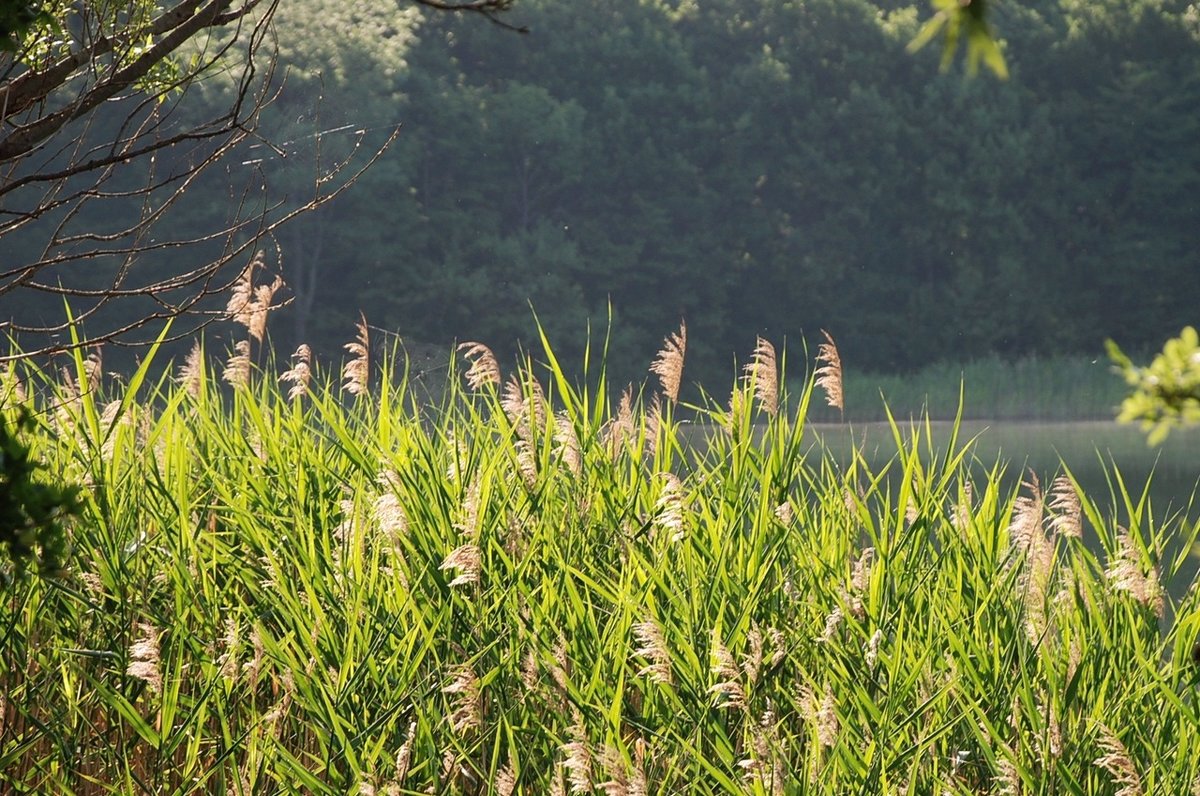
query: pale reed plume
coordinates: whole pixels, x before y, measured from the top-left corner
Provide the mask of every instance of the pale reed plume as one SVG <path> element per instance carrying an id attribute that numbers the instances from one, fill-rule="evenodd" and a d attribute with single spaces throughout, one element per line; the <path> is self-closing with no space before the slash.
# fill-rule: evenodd
<path id="1" fill-rule="evenodd" d="M 864 661 L 868 670 L 873 669 L 878 659 L 880 645 L 883 640 L 883 634 L 880 629 L 876 629 L 863 648 L 864 654 Z"/>
<path id="2" fill-rule="evenodd" d="M 631 439 L 635 432 L 632 405 L 632 385 L 628 385 L 623 392 L 619 401 L 617 413 L 605 425 L 602 436 L 604 445 L 610 456 L 614 458 L 618 455 L 627 440 Z"/>
<path id="3" fill-rule="evenodd" d="M 1099 724 L 1099 732 L 1098 745 L 1104 754 L 1092 763 L 1109 774 L 1113 785 L 1121 786 L 1115 796 L 1140 796 L 1144 793 L 1140 777 L 1130 757 L 1127 749 L 1113 731 L 1103 724 Z"/>
<path id="4" fill-rule="evenodd" d="M 1036 473 L 1030 471 L 1030 480 L 1023 484 L 1031 493 L 1027 496 L 1020 496 L 1015 500 L 1009 527 L 1010 549 L 1014 555 L 1011 565 L 1023 560 L 1023 566 L 1019 581 L 1025 604 L 1024 630 L 1031 643 L 1037 644 L 1045 636 L 1049 621 L 1046 610 L 1046 597 L 1053 572 L 1055 545 L 1047 536 L 1044 529 L 1044 499 Z"/>
<path id="5" fill-rule="evenodd" d="M 160 663 L 159 630 L 149 623 L 137 623 L 138 636 L 128 650 L 129 662 L 126 669 L 126 675 L 142 680 L 153 693 L 161 693 L 163 684 Z"/>
<path id="6" fill-rule="evenodd" d="M 249 384 L 250 374 L 250 342 L 246 340 L 235 342 L 234 352 L 227 361 L 222 377 L 224 381 L 236 388 L 244 387 Z"/>
<path id="7" fill-rule="evenodd" d="M 684 486 L 678 477 L 670 472 L 661 473 L 666 483 L 655 504 L 655 517 L 653 521 L 653 527 L 657 530 L 668 532 L 672 542 L 680 542 L 686 535 L 686 528 L 684 508 Z"/>
<path id="8" fill-rule="evenodd" d="M 499 386 L 502 381 L 500 368 L 494 353 L 486 345 L 476 342 L 464 342 L 458 346 L 457 350 L 462 351 L 465 358 L 471 363 L 465 374 L 466 381 L 472 390 L 482 390 L 488 385 Z"/>
<path id="9" fill-rule="evenodd" d="M 864 547 L 852 568 L 851 587 L 856 594 L 864 594 L 869 590 L 872 566 L 875 555 L 874 547 Z"/>
<path id="10" fill-rule="evenodd" d="M 998 754 L 996 759 L 997 772 L 993 780 L 996 786 L 996 793 L 1000 796 L 1019 796 L 1023 793 L 1022 782 L 1016 765 L 1006 753 Z"/>
<path id="11" fill-rule="evenodd" d="M 538 476 L 538 460 L 532 445 L 524 439 L 518 439 L 514 444 L 516 468 L 516 472 L 520 475 L 522 483 L 528 491 L 533 492 L 536 488 Z"/>
<path id="12" fill-rule="evenodd" d="M 740 709 L 746 706 L 747 695 L 741 681 L 742 673 L 729 649 L 723 644 L 719 631 L 714 627 L 711 638 L 712 674 L 722 679 L 708 689 L 708 693 L 714 695 L 717 707 L 732 709 Z"/>
<path id="13" fill-rule="evenodd" d="M 252 322 L 254 299 L 253 274 L 255 269 L 263 267 L 264 263 L 261 252 L 256 252 L 255 256 L 241 273 L 231 289 L 230 297 L 225 310 L 227 319 L 249 328 Z"/>
<path id="14" fill-rule="evenodd" d="M 822 634 L 814 639 L 819 643 L 831 643 L 837 638 L 839 629 L 844 618 L 843 612 L 840 606 L 836 606 L 826 617 Z"/>
<path id="15" fill-rule="evenodd" d="M 819 700 L 814 690 L 809 685 L 804 685 L 801 689 L 801 703 L 802 711 L 806 718 L 816 725 L 818 743 L 824 747 L 831 747 L 835 745 L 839 729 L 839 724 L 836 713 L 836 704 L 831 687 L 827 684 Z"/>
<path id="16" fill-rule="evenodd" d="M 505 385 L 501 401 L 501 405 L 510 422 L 514 426 L 519 438 L 526 441 L 532 441 L 535 428 L 540 430 L 544 428 L 546 422 L 547 404 L 544 392 L 539 382 L 530 374 L 511 374 Z"/>
<path id="17" fill-rule="evenodd" d="M 408 533 L 408 522 L 406 514 L 400 501 L 393 491 L 385 491 L 376 498 L 372 507 L 372 516 L 376 530 L 385 538 L 396 543 Z"/>
<path id="18" fill-rule="evenodd" d="M 342 373 L 344 382 L 342 386 L 343 390 L 354 396 L 361 396 L 367 392 L 369 383 L 369 337 L 367 324 L 364 316 L 360 315 L 360 322 L 356 325 L 357 333 L 355 341 L 348 343 L 343 346 L 353 357 L 344 365 Z"/>
<path id="19" fill-rule="evenodd" d="M 1015 499 L 1008 528 L 1010 550 L 1016 554 L 1024 554 L 1029 557 L 1035 557 L 1047 541 L 1043 529 L 1043 496 L 1036 473 L 1030 471 L 1030 479 L 1022 484 L 1031 493 L 1027 496 L 1021 495 Z"/>
<path id="20" fill-rule="evenodd" d="M 411 766 L 413 746 L 417 729 L 417 721 L 410 721 L 405 741 L 397 752 L 394 779 L 397 785 L 402 787 L 407 777 Z"/>
<path id="21" fill-rule="evenodd" d="M 635 638 L 641 646 L 634 650 L 634 654 L 644 658 L 650 662 L 638 671 L 638 676 L 648 676 L 650 680 L 661 685 L 673 685 L 671 658 L 662 628 L 653 619 L 634 624 L 633 629 Z"/>
<path id="22" fill-rule="evenodd" d="M 560 459 L 574 476 L 579 476 L 582 470 L 582 461 L 581 448 L 574 424 L 569 416 L 565 411 L 560 411 L 555 418 L 555 435 L 556 449 Z"/>
<path id="23" fill-rule="evenodd" d="M 1150 609 L 1160 618 L 1164 615 L 1164 597 L 1157 566 L 1152 566 L 1148 575 L 1144 570 L 1141 555 L 1135 546 L 1129 533 L 1125 528 L 1118 528 L 1118 553 L 1116 559 L 1110 563 L 1105 573 L 1114 591 L 1129 594 L 1135 601 Z"/>
<path id="24" fill-rule="evenodd" d="M 665 338 L 663 347 L 650 367 L 650 371 L 658 376 L 662 387 L 662 394 L 672 402 L 677 404 L 681 385 L 687 341 L 686 327 L 685 323 L 681 321 L 679 332 L 673 333 Z"/>
<path id="25" fill-rule="evenodd" d="M 466 544 L 457 548 L 448 555 L 439 566 L 439 570 L 457 570 L 459 574 L 448 584 L 452 587 L 462 586 L 479 582 L 481 567 L 481 554 L 478 546 L 471 544 Z"/>
<path id="26" fill-rule="evenodd" d="M 776 717 L 772 709 L 767 709 L 758 722 L 750 726 L 750 756 L 737 762 L 748 785 L 772 796 L 782 796 L 785 792 L 785 771 L 777 749 L 781 746 L 776 723 Z"/>
<path id="27" fill-rule="evenodd" d="M 517 775 L 516 770 L 510 758 L 503 767 L 497 772 L 495 780 L 495 793 L 499 796 L 511 796 L 516 791 L 517 781 Z"/>
<path id="28" fill-rule="evenodd" d="M 763 337 L 758 337 L 752 361 L 745 366 L 746 377 L 752 383 L 755 395 L 761 408 L 769 415 L 773 417 L 778 414 L 778 374 L 776 353 L 773 345 Z"/>
<path id="29" fill-rule="evenodd" d="M 249 320 L 247 327 L 252 338 L 261 343 L 264 337 L 269 313 L 274 308 L 272 304 L 275 295 L 284 284 L 281 277 L 276 276 L 270 285 L 258 285 L 254 290 L 254 298 L 249 307 Z"/>
<path id="30" fill-rule="evenodd" d="M 196 341 L 186 357 L 177 374 L 176 381 L 192 397 L 199 397 L 202 382 L 203 366 L 200 342 Z"/>
<path id="31" fill-rule="evenodd" d="M 482 698 L 480 685 L 477 676 L 469 665 L 463 665 L 457 668 L 453 681 L 442 689 L 443 693 L 448 694 L 454 697 L 453 709 L 450 718 L 452 728 L 457 734 L 472 729 L 479 729 L 482 725 Z"/>
<path id="32" fill-rule="evenodd" d="M 511 374 L 505 385 L 501 399 L 501 406 L 511 423 L 518 426 L 525 409 L 525 399 L 524 392 L 517 374 Z"/>
<path id="33" fill-rule="evenodd" d="M 648 789 L 644 771 L 645 743 L 639 738 L 635 741 L 634 758 L 631 764 L 626 757 L 615 745 L 605 744 L 602 750 L 600 760 L 602 768 L 610 778 L 606 781 L 598 784 L 597 788 L 601 790 L 608 796 L 646 796 Z"/>
<path id="34" fill-rule="evenodd" d="M 561 768 L 566 770 L 572 793 L 586 794 L 593 792 L 592 773 L 593 763 L 586 732 L 581 716 L 577 714 L 574 722 L 570 730 L 571 741 L 565 744 L 561 748 L 566 757 L 560 764 Z"/>
<path id="35" fill-rule="evenodd" d="M 296 401 L 308 394 L 311 377 L 311 348 L 306 344 L 301 344 L 292 356 L 293 362 L 292 367 L 280 376 L 280 380 L 291 384 L 288 393 L 289 400 Z"/>
<path id="36" fill-rule="evenodd" d="M 827 342 L 819 344 L 816 361 L 820 366 L 815 373 L 817 386 L 821 387 L 825 392 L 828 405 L 835 408 L 844 413 L 843 382 L 843 375 L 842 364 L 838 350 L 832 336 L 822 328 L 821 332 Z"/>
<path id="37" fill-rule="evenodd" d="M 102 348 L 98 345 L 94 345 L 91 349 L 87 356 L 83 362 L 83 368 L 86 379 L 88 389 L 92 391 L 97 390 L 100 386 L 103 374 L 103 365 Z"/>
<path id="38" fill-rule="evenodd" d="M 755 622 L 747 635 L 747 650 L 742 659 L 742 668 L 752 685 L 757 682 L 762 667 L 764 652 L 764 638 L 760 629 Z"/>
<path id="39" fill-rule="evenodd" d="M 1072 481 L 1066 474 L 1058 476 L 1052 484 L 1050 492 L 1050 508 L 1054 515 L 1050 525 L 1058 535 L 1066 537 L 1082 538 L 1082 509 L 1080 496 Z"/>

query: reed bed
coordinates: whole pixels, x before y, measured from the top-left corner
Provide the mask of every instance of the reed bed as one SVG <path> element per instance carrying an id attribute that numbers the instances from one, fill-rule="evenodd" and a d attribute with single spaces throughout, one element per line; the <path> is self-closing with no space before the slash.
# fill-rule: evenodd
<path id="1" fill-rule="evenodd" d="M 1159 584 L 1177 576 L 1198 529 L 1156 514 L 1143 493 L 1131 494 L 1112 470 L 1116 505 L 1081 494 L 1068 471 L 1025 474 L 1020 490 L 1001 488 L 1002 463 L 972 483 L 972 445 L 957 434 L 935 447 L 928 425 L 891 423 L 895 454 L 883 464 L 811 448 L 805 420 L 821 393 L 811 378 L 789 394 L 775 349 L 761 339 L 729 399 L 676 403 L 687 332 L 671 335 L 653 366 L 665 389 L 609 390 L 601 353 L 584 363 L 578 387 L 548 345 L 507 374 L 483 345 L 464 346 L 441 406 L 421 408 L 408 397 L 402 363 L 374 348 L 363 323 L 341 370 L 325 373 L 304 350 L 284 364 L 255 364 L 248 340 L 222 359 L 198 347 L 173 377 L 150 381 L 154 351 L 125 383 L 101 378 L 81 353 L 65 378 L 21 363 L 5 377 L 3 412 L 29 407 L 42 421 L 28 441 L 52 478 L 85 486 L 85 511 L 71 524 L 71 564 L 59 578 L 24 577 L 6 587 L 0 612 L 0 792 L 50 794 L 773 794 L 1185 794 L 1200 790 L 1196 589 L 1174 601 Z M 816 371 L 829 387 L 832 359 Z"/>
<path id="2" fill-rule="evenodd" d="M 970 419 L 1032 421 L 1112 420 L 1124 396 L 1123 381 L 1114 374 L 1109 358 L 1102 354 L 1096 356 L 1055 354 L 1041 357 L 1030 356 L 1014 361 L 993 356 L 964 363 L 933 362 L 916 372 L 901 374 L 876 374 L 851 371 L 845 377 L 846 404 L 843 416 L 854 423 L 887 421 L 881 395 L 895 417 L 922 417 L 927 415 L 936 420 Z M 815 407 L 810 419 L 819 422 L 836 421 L 844 418 L 838 410 Z M 793 387 L 803 389 L 802 380 Z"/>

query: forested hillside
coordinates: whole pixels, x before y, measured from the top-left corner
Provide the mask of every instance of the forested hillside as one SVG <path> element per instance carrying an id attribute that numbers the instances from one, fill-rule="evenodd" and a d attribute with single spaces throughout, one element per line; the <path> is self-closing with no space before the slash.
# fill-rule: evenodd
<path id="1" fill-rule="evenodd" d="M 335 356 L 361 309 L 372 323 L 418 341 L 484 340 L 502 351 L 533 335 L 531 304 L 561 350 L 578 351 L 588 328 L 602 336 L 612 311 L 611 361 L 624 377 L 637 377 L 665 334 L 687 318 L 690 378 L 727 383 L 735 354 L 746 357 L 757 333 L 793 347 L 827 327 L 855 367 L 888 372 L 987 355 L 1098 351 L 1107 336 L 1137 351 L 1193 323 L 1200 292 L 1196 264 L 1200 203 L 1200 11 L 1177 0 L 1073 0 L 995 4 L 992 23 L 1004 41 L 1011 79 L 938 72 L 939 52 L 907 53 L 927 6 L 888 0 L 689 0 L 521 1 L 509 21 L 531 27 L 527 36 L 475 19 L 393 13 L 323 0 L 286 0 L 280 12 L 280 54 L 289 71 L 282 95 L 262 121 L 278 150 L 263 146 L 230 164 L 226 176 L 239 180 L 254 165 L 293 201 L 311 187 L 315 157 L 334 158 L 363 130 L 368 144 L 403 122 L 399 141 L 347 196 L 296 223 L 280 238 L 283 274 L 294 293 L 289 331 L 276 325 L 277 344 L 307 341 Z M 228 188 L 213 182 L 192 196 L 197 222 L 229 202 Z M 195 108 L 221 105 L 223 86 L 217 77 L 196 93 Z"/>

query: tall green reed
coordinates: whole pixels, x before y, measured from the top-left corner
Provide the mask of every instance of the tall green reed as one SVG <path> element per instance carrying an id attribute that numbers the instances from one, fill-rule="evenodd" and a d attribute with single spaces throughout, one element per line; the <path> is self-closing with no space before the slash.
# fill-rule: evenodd
<path id="1" fill-rule="evenodd" d="M 727 401 L 708 396 L 690 406 L 644 388 L 613 395 L 600 353 L 577 384 L 545 341 L 504 379 L 460 380 L 467 363 L 453 362 L 449 392 L 433 408 L 411 399 L 403 362 L 387 351 L 371 367 L 372 390 L 351 397 L 315 365 L 308 393 L 290 398 L 270 357 L 239 386 L 226 387 L 203 355 L 188 384 L 149 379 L 151 355 L 125 386 L 96 380 L 82 352 L 72 357 L 73 386 L 27 364 L 20 369 L 43 425 L 29 442 L 58 479 L 86 486 L 85 515 L 72 527 L 73 561 L 64 579 L 24 579 L 6 594 L 0 620 L 5 653 L 0 780 L 12 792 L 99 793 L 731 793 L 1186 793 L 1200 775 L 1193 647 L 1198 630 L 1195 590 L 1173 602 L 1158 584 L 1179 569 L 1198 529 L 1156 519 L 1146 494 L 1132 495 L 1114 467 L 1111 496 L 1081 495 L 1068 472 L 1044 473 L 1017 492 L 1001 487 L 1002 461 L 981 478 L 967 439 L 936 446 L 928 423 L 889 421 L 895 452 L 883 465 L 814 448 L 804 434 L 815 391 L 810 380 L 768 401 L 767 380 L 788 384 L 760 352 Z M 1100 557 L 1073 529 L 1099 539 Z"/>

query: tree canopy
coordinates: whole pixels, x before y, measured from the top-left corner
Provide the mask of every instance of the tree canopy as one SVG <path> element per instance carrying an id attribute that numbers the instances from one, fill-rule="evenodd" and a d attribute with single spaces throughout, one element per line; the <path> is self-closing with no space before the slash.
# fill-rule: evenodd
<path id="1" fill-rule="evenodd" d="M 689 377 L 721 383 L 758 334 L 793 343 L 823 327 L 834 331 L 847 361 L 866 369 L 894 372 L 936 360 L 1094 351 L 1107 336 L 1133 352 L 1147 350 L 1188 323 L 1200 292 L 1192 273 L 1200 114 L 1200 18 L 1187 3 L 1161 0 L 987 4 L 985 17 L 1010 79 L 968 79 L 962 70 L 943 71 L 937 45 L 909 52 L 930 17 L 928 5 L 900 0 L 617 0 L 599 5 L 523 0 L 506 20 L 529 35 L 424 12 L 377 21 L 369 3 L 336 24 L 348 32 L 333 58 L 325 34 L 329 3 L 295 0 L 279 8 L 281 68 L 288 76 L 259 132 L 224 159 L 225 177 L 257 173 L 292 204 L 311 196 L 315 166 L 376 146 L 401 122 L 398 142 L 351 191 L 275 235 L 284 277 L 294 291 L 289 338 L 334 355 L 359 313 L 411 340 L 480 339 L 506 351 L 533 334 L 531 306 L 568 356 L 613 313 L 610 359 L 622 377 L 637 377 L 666 330 L 686 316 L 690 334 Z M 189 229 L 230 205 L 229 188 L 215 180 L 189 189 Z M 231 81 L 212 78 L 199 84 L 182 112 L 195 118 L 226 106 Z M 61 303 L 30 301 L 26 310 L 61 317 Z"/>

